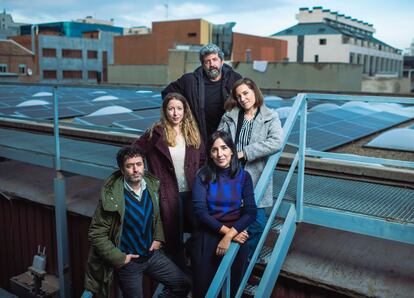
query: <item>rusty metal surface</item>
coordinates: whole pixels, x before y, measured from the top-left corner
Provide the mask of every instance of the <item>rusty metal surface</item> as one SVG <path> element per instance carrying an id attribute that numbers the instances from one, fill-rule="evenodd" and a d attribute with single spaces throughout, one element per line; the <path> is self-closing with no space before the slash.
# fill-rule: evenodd
<path id="1" fill-rule="evenodd" d="M 47 258 L 46 271 L 51 274 L 57 274 L 57 258 L 54 213 L 53 208 L 26 200 L 13 198 L 9 200 L 0 194 L 0 287 L 9 288 L 9 279 L 26 271 L 31 264 L 38 245 L 46 246 L 46 254 Z M 68 215 L 69 238 L 71 257 L 70 267 L 72 278 L 72 289 L 73 297 L 80 297 L 83 290 L 83 279 L 88 250 L 87 230 L 90 222 L 90 218 L 70 213 Z"/>

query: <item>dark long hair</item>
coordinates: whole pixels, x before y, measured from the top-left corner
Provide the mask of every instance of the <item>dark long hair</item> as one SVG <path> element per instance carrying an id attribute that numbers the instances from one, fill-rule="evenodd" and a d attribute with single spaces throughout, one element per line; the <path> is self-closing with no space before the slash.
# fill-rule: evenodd
<path id="1" fill-rule="evenodd" d="M 240 169 L 239 161 L 238 160 L 236 147 L 232 139 L 230 134 L 224 131 L 215 131 L 209 138 L 207 148 L 207 163 L 200 169 L 200 173 L 203 183 L 216 182 L 217 178 L 217 174 L 219 169 L 211 157 L 211 150 L 215 141 L 218 139 L 222 139 L 225 144 L 230 148 L 233 154 L 232 155 L 230 163 L 230 175 L 233 179 L 238 173 Z"/>

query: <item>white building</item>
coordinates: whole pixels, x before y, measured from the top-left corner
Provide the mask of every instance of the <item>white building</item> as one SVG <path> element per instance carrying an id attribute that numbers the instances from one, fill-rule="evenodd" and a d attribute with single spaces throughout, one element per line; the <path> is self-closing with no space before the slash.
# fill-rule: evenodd
<path id="1" fill-rule="evenodd" d="M 23 25 L 23 23 L 18 23 L 14 22 L 12 17 L 10 14 L 6 13 L 6 10 L 2 10 L 4 12 L 0 13 L 0 39 L 6 39 L 8 38 L 6 37 L 19 35 L 20 31 L 20 25 Z"/>
<path id="2" fill-rule="evenodd" d="M 401 50 L 395 48 L 373 37 L 375 30 L 371 24 L 319 7 L 313 7 L 313 9 L 305 8 L 300 8 L 296 18 L 300 22 L 296 25 L 274 34 L 273 37 L 288 41 L 288 56 L 289 62 L 323 62 L 327 63 L 332 62 L 339 62 L 355 64 L 360 64 L 364 67 L 362 72 L 371 76 L 381 73 L 392 73 L 401 76 L 403 61 Z"/>

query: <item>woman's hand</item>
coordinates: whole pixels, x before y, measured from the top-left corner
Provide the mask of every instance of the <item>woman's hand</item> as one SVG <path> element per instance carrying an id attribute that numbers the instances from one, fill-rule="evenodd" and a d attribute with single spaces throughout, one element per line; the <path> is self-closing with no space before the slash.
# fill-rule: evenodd
<path id="1" fill-rule="evenodd" d="M 226 253 L 230 245 L 232 239 L 230 235 L 228 233 L 224 235 L 224 236 L 219 243 L 216 250 L 216 255 L 219 256 L 224 256 Z"/>
<path id="2" fill-rule="evenodd" d="M 244 244 L 245 242 L 249 237 L 249 235 L 247 231 L 245 230 L 241 232 L 234 237 L 233 240 L 234 241 L 240 244 Z"/>
<path id="3" fill-rule="evenodd" d="M 243 159 L 244 158 L 244 154 L 243 151 L 241 151 L 237 153 L 238 159 Z"/>

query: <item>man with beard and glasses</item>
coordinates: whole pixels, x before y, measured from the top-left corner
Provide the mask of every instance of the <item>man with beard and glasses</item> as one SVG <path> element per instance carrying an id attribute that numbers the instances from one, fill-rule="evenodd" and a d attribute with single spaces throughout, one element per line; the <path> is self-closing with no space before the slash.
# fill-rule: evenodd
<path id="1" fill-rule="evenodd" d="M 189 279 L 160 249 L 164 236 L 160 214 L 158 190 L 160 182 L 156 177 L 144 170 L 144 153 L 139 147 L 128 146 L 120 149 L 117 155 L 117 162 L 119 170 L 115 172 L 105 181 L 97 208 L 91 222 L 88 235 L 91 245 L 85 278 L 85 289 L 90 292 L 83 293 L 85 298 L 91 292 L 100 297 L 108 297 L 113 276 L 117 275 L 123 297 L 143 298 L 142 278 L 144 274 L 164 284 L 165 288 L 158 297 L 183 298 L 189 293 L 191 283 Z"/>
<path id="2" fill-rule="evenodd" d="M 200 133 L 205 144 L 208 137 L 216 130 L 224 112 L 224 103 L 231 91 L 234 82 L 240 79 L 241 75 L 236 72 L 228 65 L 224 63 L 224 54 L 220 48 L 214 44 L 208 44 L 201 48 L 199 55 L 200 61 L 202 65 L 193 72 L 185 74 L 177 80 L 169 84 L 162 92 L 163 99 L 169 92 L 176 92 L 182 94 L 187 100 L 199 126 Z"/>

